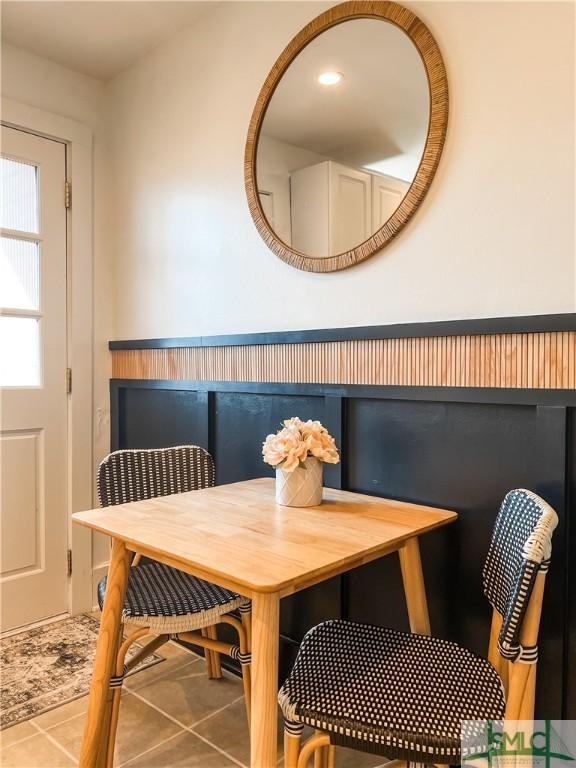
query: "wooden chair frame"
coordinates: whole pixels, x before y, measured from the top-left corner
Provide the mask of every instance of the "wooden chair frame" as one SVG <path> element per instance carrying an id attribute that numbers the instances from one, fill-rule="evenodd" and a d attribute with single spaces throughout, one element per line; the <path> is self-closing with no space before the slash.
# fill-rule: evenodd
<path id="1" fill-rule="evenodd" d="M 533 720 L 534 716 L 536 677 L 537 663 L 529 664 L 519 661 L 509 661 L 500 654 L 497 643 L 503 617 L 494 608 L 492 620 L 488 653 L 488 659 L 498 673 L 502 681 L 506 695 L 505 721 Z M 301 736 L 284 731 L 284 743 L 285 768 L 307 768 L 310 758 L 314 758 L 313 768 L 334 768 L 334 747 L 331 743 L 329 734 L 318 730 L 302 745 Z M 524 648 L 537 645 L 543 600 L 546 571 L 541 569 L 537 575 L 520 630 L 520 643 Z M 398 768 L 411 765 L 405 761 L 395 760 L 387 763 L 387 768 Z"/>
<path id="2" fill-rule="evenodd" d="M 174 634 L 164 634 L 155 636 L 126 663 L 125 658 L 132 644 L 152 633 L 148 627 L 139 627 L 124 639 L 124 625 L 121 623 L 118 637 L 113 640 L 117 648 L 116 661 L 111 683 L 108 693 L 108 703 L 106 719 L 102 728 L 99 755 L 102 759 L 98 764 L 104 764 L 108 768 L 113 768 L 114 753 L 123 682 L 128 673 L 144 659 L 174 637 L 204 649 L 207 674 L 209 679 L 222 678 L 220 654 L 224 653 L 232 657 L 237 647 L 233 644 L 220 641 L 217 636 L 217 625 L 211 625 L 198 631 L 181 632 Z M 230 625 L 237 632 L 241 657 L 249 656 L 251 649 L 251 611 L 241 611 L 241 621 L 229 614 L 222 615 L 218 623 Z M 241 661 L 241 667 L 245 704 L 249 730 L 250 728 L 251 702 L 251 681 L 250 662 Z M 137 566 L 142 556 L 135 554 L 130 567 Z"/>
<path id="3" fill-rule="evenodd" d="M 124 624 L 113 630 L 102 625 L 100 634 L 106 634 L 108 644 L 112 651 L 109 671 L 110 685 L 103 693 L 106 703 L 102 720 L 94 725 L 99 730 L 96 765 L 112 768 L 122 689 L 125 676 L 141 661 L 172 638 L 177 638 L 193 644 L 204 649 L 207 675 L 211 679 L 222 678 L 220 654 L 225 653 L 238 660 L 241 665 L 246 711 L 250 729 L 251 693 L 250 655 L 251 645 L 251 611 L 249 606 L 241 606 L 241 621 L 229 614 L 220 615 L 215 624 L 190 631 L 157 634 L 148 626 L 138 626 L 124 639 Z M 98 482 L 99 498 L 102 506 L 109 506 L 119 502 L 117 494 L 113 494 L 117 501 L 111 501 L 108 495 L 120 479 L 111 475 L 103 481 L 100 474 L 111 458 L 121 454 L 150 454 L 189 449 L 203 454 L 205 462 L 200 475 L 210 487 L 213 483 L 214 468 L 212 458 L 202 447 L 190 445 L 164 449 L 116 451 L 105 458 L 99 467 Z M 122 556 L 118 557 L 118 542 L 111 541 L 110 574 L 116 569 L 137 567 L 143 555 L 123 550 Z M 238 634 L 238 645 L 219 641 L 217 634 L 217 624 L 229 624 Z M 155 636 L 126 663 L 127 652 L 133 644 L 151 634 Z M 106 596 L 106 601 L 118 602 L 121 597 L 113 590 L 111 594 Z M 166 491 L 171 493 L 181 489 L 171 487 Z M 101 481 L 107 495 L 103 499 Z M 99 666 L 96 658 L 95 669 Z"/>

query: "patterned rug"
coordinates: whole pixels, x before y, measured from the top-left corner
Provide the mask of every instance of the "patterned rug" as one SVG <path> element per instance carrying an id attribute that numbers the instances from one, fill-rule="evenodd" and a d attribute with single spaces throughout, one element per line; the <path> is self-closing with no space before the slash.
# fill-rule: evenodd
<path id="1" fill-rule="evenodd" d="M 99 626 L 99 621 L 91 616 L 80 615 L 13 635 L 0 640 L 0 730 L 29 719 L 88 693 L 90 684 Z M 154 653 L 141 662 L 130 674 L 134 673 L 165 660 L 161 655 Z M 136 643 L 130 653 L 136 653 L 139 647 Z"/>

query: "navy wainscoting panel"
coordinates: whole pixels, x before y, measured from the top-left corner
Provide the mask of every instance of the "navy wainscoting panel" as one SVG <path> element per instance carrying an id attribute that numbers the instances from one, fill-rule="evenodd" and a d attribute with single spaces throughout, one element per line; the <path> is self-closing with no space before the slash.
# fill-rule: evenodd
<path id="1" fill-rule="evenodd" d="M 563 594 L 565 521 L 563 498 L 554 498 L 554 484 L 562 482 L 564 455 L 553 450 L 554 429 L 558 432 L 558 446 L 564 443 L 561 420 L 563 409 L 529 406 L 395 401 L 379 399 L 352 399 L 348 405 L 348 486 L 351 490 L 457 509 L 459 516 L 458 524 L 422 537 L 421 546 L 432 628 L 436 635 L 458 641 L 480 655 L 486 655 L 492 610 L 483 596 L 481 573 L 497 510 L 506 492 L 515 487 L 529 487 L 554 504 L 561 519 L 555 535 L 552 566 L 549 575 L 541 642 L 540 681 L 559 679 L 565 615 Z M 353 572 L 349 577 L 348 596 L 350 617 L 355 619 L 408 629 L 397 557 L 381 559 Z M 543 712 L 561 716 L 562 686 L 540 685 L 538 700 Z"/>
<path id="2" fill-rule="evenodd" d="M 186 390 L 150 388 L 124 388 L 118 393 L 117 414 L 117 422 L 112 424 L 113 448 L 160 448 L 193 443 L 208 449 L 209 432 L 208 427 L 208 393 Z"/>
<path id="3" fill-rule="evenodd" d="M 261 450 L 263 442 L 267 435 L 278 430 L 284 420 L 293 416 L 298 416 L 304 420 L 322 418 L 324 401 L 322 397 L 230 392 L 215 392 L 214 397 L 214 441 L 213 450 L 218 459 L 216 463 L 216 476 L 218 484 L 228 483 L 265 476 L 273 477 L 275 473 L 273 468 L 263 462 Z"/>
<path id="4" fill-rule="evenodd" d="M 156 447 L 191 442 L 208 447 L 215 459 L 218 484 L 274 474 L 261 460 L 261 443 L 286 417 L 319 418 L 337 438 L 343 460 L 340 466 L 326 468 L 326 485 L 455 509 L 461 515 L 457 524 L 422 537 L 422 553 L 433 633 L 459 642 L 485 656 L 489 635 L 490 609 L 482 594 L 481 572 L 496 512 L 505 493 L 513 487 L 528 487 L 540 494 L 557 509 L 561 521 L 555 535 L 542 624 L 537 703 L 541 716 L 576 718 L 576 567 L 569 561 L 568 550 L 576 551 L 576 526 L 569 513 L 576 488 L 576 421 L 573 393 L 532 390 L 481 390 L 277 384 L 116 380 L 111 384 L 112 448 Z M 281 678 L 287 674 L 303 634 L 318 621 L 339 616 L 401 628 L 408 627 L 398 562 L 395 554 L 282 601 L 281 622 Z"/>

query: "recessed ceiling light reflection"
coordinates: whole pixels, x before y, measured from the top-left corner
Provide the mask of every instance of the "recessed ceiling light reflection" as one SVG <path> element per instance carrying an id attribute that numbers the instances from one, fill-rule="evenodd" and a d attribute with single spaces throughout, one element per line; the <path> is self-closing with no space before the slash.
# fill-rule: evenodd
<path id="1" fill-rule="evenodd" d="M 320 84 L 326 86 L 333 86 L 338 84 L 342 81 L 344 77 L 342 73 L 334 71 L 328 71 L 320 74 L 317 79 Z"/>

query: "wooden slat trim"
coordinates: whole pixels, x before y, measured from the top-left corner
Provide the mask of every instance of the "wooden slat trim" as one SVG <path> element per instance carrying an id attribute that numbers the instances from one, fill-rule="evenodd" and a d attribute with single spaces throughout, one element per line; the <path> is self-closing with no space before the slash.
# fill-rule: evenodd
<path id="1" fill-rule="evenodd" d="M 569 389 L 576 389 L 576 331 L 564 332 L 386 339 L 375 339 L 259 345 L 122 350 L 112 350 L 112 377 L 119 379 L 136 379 L 343 384 L 443 387 Z"/>

